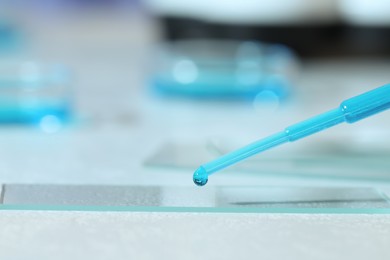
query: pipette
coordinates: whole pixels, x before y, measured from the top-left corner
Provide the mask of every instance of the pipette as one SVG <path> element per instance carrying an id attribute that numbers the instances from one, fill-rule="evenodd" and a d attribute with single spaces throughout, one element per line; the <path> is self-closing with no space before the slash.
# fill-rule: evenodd
<path id="1" fill-rule="evenodd" d="M 336 125 L 344 122 L 353 123 L 390 108 L 390 84 L 388 84 L 346 100 L 341 103 L 339 107 L 313 117 L 288 127 L 283 131 L 277 133 L 263 139 L 257 141 L 202 165 L 196 170 L 193 176 L 193 180 L 196 185 L 201 186 L 205 185 L 208 181 L 208 176 L 231 165 L 243 160 L 251 156 L 288 142 L 292 142 L 303 138 Z"/>

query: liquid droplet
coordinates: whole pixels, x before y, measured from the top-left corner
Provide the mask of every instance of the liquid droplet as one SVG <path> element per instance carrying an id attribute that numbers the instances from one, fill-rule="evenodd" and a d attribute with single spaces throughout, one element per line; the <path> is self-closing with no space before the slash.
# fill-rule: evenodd
<path id="1" fill-rule="evenodd" d="M 208 181 L 208 175 L 206 171 L 203 167 L 199 167 L 194 173 L 193 178 L 194 183 L 198 186 L 205 186 Z"/>

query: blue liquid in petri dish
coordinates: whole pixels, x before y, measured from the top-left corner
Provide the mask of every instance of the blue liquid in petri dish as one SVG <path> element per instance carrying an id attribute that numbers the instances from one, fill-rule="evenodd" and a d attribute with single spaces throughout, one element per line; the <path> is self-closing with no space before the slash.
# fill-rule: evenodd
<path id="1" fill-rule="evenodd" d="M 68 121 L 70 116 L 70 107 L 68 103 L 64 102 L 65 103 L 53 104 L 46 104 L 44 103 L 26 107 L 20 106 L 10 106 L 12 105 L 4 106 L 0 106 L 0 123 L 5 124 L 39 124 L 43 118 L 47 116 L 51 116 L 62 122 Z"/>

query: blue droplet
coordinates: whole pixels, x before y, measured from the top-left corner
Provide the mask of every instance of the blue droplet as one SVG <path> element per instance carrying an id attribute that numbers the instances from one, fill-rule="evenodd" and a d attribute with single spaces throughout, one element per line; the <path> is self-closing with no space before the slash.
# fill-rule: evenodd
<path id="1" fill-rule="evenodd" d="M 205 186 L 208 181 L 208 175 L 206 171 L 203 167 L 199 167 L 194 173 L 193 178 L 194 183 L 199 186 Z"/>

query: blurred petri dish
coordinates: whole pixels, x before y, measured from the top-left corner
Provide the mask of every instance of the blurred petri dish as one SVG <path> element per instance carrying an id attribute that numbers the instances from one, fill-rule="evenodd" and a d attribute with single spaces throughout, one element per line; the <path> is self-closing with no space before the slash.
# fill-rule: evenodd
<path id="1" fill-rule="evenodd" d="M 69 120 L 71 108 L 71 76 L 68 68 L 60 64 L 46 64 L 30 61 L 9 61 L 7 62 L 0 62 L 0 124 L 16 124 L 35 125 L 46 131 L 53 132 L 55 128 L 58 130 L 63 124 Z"/>
<path id="2" fill-rule="evenodd" d="M 252 41 L 212 40 L 204 39 L 202 40 L 182 40 L 161 44 L 153 58 L 155 66 L 154 72 L 151 78 L 153 88 L 156 92 L 167 95 L 176 95 L 197 98 L 248 98 L 252 100 L 260 93 L 264 91 L 271 91 L 281 100 L 285 99 L 291 91 L 297 72 L 298 58 L 288 47 L 276 44 L 268 44 Z"/>

